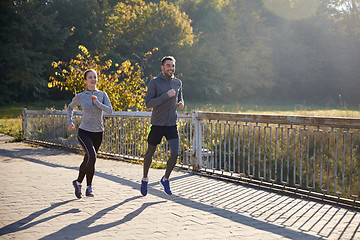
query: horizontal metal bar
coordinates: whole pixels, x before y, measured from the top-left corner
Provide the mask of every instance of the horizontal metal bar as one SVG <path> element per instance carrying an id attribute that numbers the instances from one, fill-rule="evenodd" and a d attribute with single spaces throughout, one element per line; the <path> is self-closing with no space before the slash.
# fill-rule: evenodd
<path id="1" fill-rule="evenodd" d="M 104 113 L 103 116 L 106 117 L 115 117 L 134 118 L 150 118 L 151 116 L 151 112 L 147 112 L 129 111 L 117 111 L 110 114 Z M 38 110 L 26 110 L 26 114 L 39 115 L 67 115 L 67 111 L 61 110 L 63 111 L 58 111 Z M 191 119 L 191 112 L 179 112 L 178 114 L 178 118 L 183 119 Z M 73 111 L 73 115 L 80 116 L 82 116 L 82 111 Z"/>
<path id="2" fill-rule="evenodd" d="M 317 126 L 327 127 L 346 128 L 353 128 L 360 129 L 360 118 L 353 118 L 331 117 L 320 117 L 298 116 L 272 115 L 243 114 L 237 113 L 206 112 L 198 111 L 196 116 L 199 120 L 203 119 L 204 120 L 234 121 L 245 122 L 262 123 L 281 124 L 294 125 Z"/>

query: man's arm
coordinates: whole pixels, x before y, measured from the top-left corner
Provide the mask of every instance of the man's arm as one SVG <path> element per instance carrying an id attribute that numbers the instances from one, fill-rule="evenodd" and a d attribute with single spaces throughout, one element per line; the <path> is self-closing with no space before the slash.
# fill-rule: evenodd
<path id="1" fill-rule="evenodd" d="M 184 106 L 184 103 L 182 91 L 182 83 L 180 82 L 181 84 L 178 91 L 178 97 L 177 104 L 179 109 L 182 110 L 183 110 Z"/>
<path id="2" fill-rule="evenodd" d="M 157 97 L 155 96 L 156 90 L 155 79 L 151 79 L 153 80 L 150 80 L 148 88 L 145 99 L 146 107 L 149 108 L 155 107 L 159 105 L 165 101 L 166 99 L 170 98 L 169 90 L 168 92 L 165 92 L 161 95 Z"/>

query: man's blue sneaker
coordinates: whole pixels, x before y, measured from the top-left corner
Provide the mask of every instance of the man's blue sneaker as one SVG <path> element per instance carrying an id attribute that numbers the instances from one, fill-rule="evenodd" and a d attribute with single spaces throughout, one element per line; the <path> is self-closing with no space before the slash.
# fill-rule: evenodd
<path id="1" fill-rule="evenodd" d="M 77 182 L 77 180 L 74 180 L 72 183 L 75 189 L 75 196 L 80 199 L 81 197 L 81 189 L 82 185 Z"/>
<path id="2" fill-rule="evenodd" d="M 146 196 L 148 191 L 148 180 L 141 180 L 141 194 L 144 196 Z"/>
<path id="3" fill-rule="evenodd" d="M 170 189 L 170 187 L 169 180 L 164 180 L 164 177 L 162 177 L 160 181 L 160 183 L 163 187 L 164 188 L 164 192 L 170 196 L 172 195 L 172 193 Z"/>

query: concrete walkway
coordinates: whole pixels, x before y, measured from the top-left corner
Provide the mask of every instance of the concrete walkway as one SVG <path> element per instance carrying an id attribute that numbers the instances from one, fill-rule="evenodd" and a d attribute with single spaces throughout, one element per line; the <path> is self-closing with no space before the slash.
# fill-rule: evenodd
<path id="1" fill-rule="evenodd" d="M 142 197 L 139 191 L 142 166 L 114 160 L 98 159 L 94 181 L 94 198 L 76 199 L 71 182 L 77 177 L 78 169 L 83 156 L 61 150 L 30 146 L 24 143 L 10 143 L 4 135 L 0 135 L 0 239 L 158 239 L 263 239 L 360 239 L 360 212 L 256 189 L 245 186 L 177 170 L 172 173 L 171 184 L 173 196 L 168 196 L 163 193 L 158 181 L 165 172 L 160 169 L 150 169 L 150 186 L 148 196 Z"/>

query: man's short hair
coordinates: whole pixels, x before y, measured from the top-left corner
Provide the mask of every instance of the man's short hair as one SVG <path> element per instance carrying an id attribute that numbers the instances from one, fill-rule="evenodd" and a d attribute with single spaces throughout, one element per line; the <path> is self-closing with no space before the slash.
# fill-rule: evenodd
<path id="1" fill-rule="evenodd" d="M 165 61 L 170 60 L 174 62 L 175 64 L 176 60 L 173 56 L 164 56 L 161 60 L 161 64 L 164 65 Z"/>

